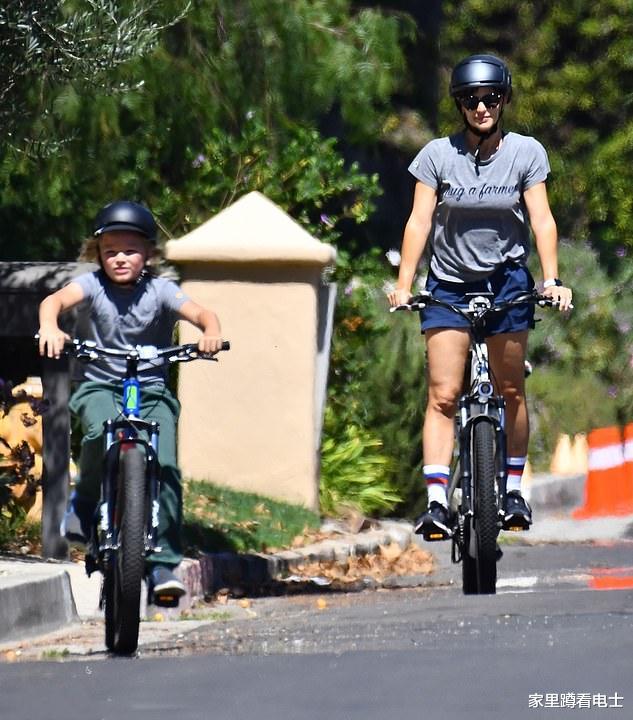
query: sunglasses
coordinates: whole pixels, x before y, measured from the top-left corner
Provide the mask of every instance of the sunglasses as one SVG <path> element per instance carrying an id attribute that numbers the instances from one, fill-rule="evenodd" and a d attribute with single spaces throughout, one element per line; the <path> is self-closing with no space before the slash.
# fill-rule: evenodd
<path id="1" fill-rule="evenodd" d="M 480 97 L 471 94 L 460 96 L 459 99 L 460 104 L 468 110 L 472 111 L 476 110 L 480 103 L 483 103 L 487 109 L 497 108 L 503 98 L 503 94 L 496 92 L 492 92 Z"/>

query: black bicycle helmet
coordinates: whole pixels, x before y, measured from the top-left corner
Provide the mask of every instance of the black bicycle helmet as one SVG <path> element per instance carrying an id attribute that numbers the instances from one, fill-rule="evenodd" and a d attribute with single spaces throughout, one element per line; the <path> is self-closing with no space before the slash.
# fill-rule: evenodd
<path id="1" fill-rule="evenodd" d="M 111 203 L 102 208 L 97 215 L 95 220 L 93 233 L 96 238 L 108 231 L 127 230 L 139 233 L 154 243 L 157 235 L 157 225 L 151 212 L 141 204 L 125 200 L 120 200 Z"/>
<path id="2" fill-rule="evenodd" d="M 459 62 L 453 69 L 449 88 L 451 96 L 455 98 L 472 88 L 483 87 L 492 87 L 499 88 L 505 97 L 506 102 L 510 101 L 512 93 L 512 85 L 511 74 L 506 64 L 494 55 L 472 55 Z"/>

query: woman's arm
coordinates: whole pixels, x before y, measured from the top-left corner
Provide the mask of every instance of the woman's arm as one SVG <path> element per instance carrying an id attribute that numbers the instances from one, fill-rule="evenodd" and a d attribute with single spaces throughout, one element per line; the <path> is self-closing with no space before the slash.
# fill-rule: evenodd
<path id="1" fill-rule="evenodd" d="M 70 282 L 69 284 L 48 296 L 42 301 L 39 307 L 39 319 L 40 327 L 38 332 L 39 338 L 39 351 L 42 356 L 59 358 L 66 340 L 70 339 L 68 335 L 59 328 L 58 323 L 59 315 L 75 306 L 84 299 L 84 292 L 81 286 L 75 282 Z"/>
<path id="2" fill-rule="evenodd" d="M 179 309 L 179 313 L 181 318 L 188 321 L 197 327 L 202 331 L 202 336 L 199 341 L 198 347 L 201 352 L 211 353 L 217 352 L 221 349 L 222 345 L 221 329 L 219 320 L 217 316 L 214 312 L 203 307 L 197 303 L 191 300 L 186 300 Z"/>
<path id="3" fill-rule="evenodd" d="M 549 205 L 545 182 L 535 184 L 523 193 L 530 220 L 530 225 L 534 234 L 536 247 L 540 262 L 544 280 L 550 280 L 558 277 L 558 240 L 556 224 Z M 570 288 L 552 286 L 544 289 L 543 294 L 551 297 L 559 302 L 560 310 L 567 310 L 571 307 L 572 293 Z"/>
<path id="4" fill-rule="evenodd" d="M 437 195 L 435 189 L 418 181 L 415 188 L 412 211 L 405 227 L 403 238 L 399 274 L 396 289 L 388 294 L 389 303 L 393 306 L 406 303 L 411 295 L 411 290 L 419 262 L 424 251 L 432 225 L 433 215 L 437 202 Z"/>

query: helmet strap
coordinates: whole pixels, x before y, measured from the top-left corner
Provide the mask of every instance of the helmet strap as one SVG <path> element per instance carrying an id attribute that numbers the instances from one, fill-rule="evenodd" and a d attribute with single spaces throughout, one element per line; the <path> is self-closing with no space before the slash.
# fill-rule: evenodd
<path id="1" fill-rule="evenodd" d="M 462 111 L 462 116 L 466 131 L 471 133 L 479 138 L 474 154 L 475 162 L 475 167 L 477 175 L 479 175 L 480 155 L 481 147 L 485 141 L 494 135 L 498 130 L 503 112 L 503 107 L 502 107 L 497 120 L 489 130 L 482 130 L 469 124 L 466 117 L 466 113 Z"/>

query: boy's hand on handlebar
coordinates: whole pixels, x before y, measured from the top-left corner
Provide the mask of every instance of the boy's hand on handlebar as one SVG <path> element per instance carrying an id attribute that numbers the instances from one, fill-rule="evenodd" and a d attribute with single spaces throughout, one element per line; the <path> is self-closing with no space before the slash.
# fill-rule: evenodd
<path id="1" fill-rule="evenodd" d="M 544 289 L 541 294 L 546 297 L 550 298 L 558 304 L 560 311 L 568 311 L 573 307 L 572 302 L 572 289 L 562 286 L 551 286 Z"/>
<path id="2" fill-rule="evenodd" d="M 203 333 L 198 343 L 198 349 L 201 353 L 214 354 L 222 350 L 223 340 L 220 336 L 204 335 Z"/>
<path id="3" fill-rule="evenodd" d="M 58 328 L 50 329 L 40 329 L 37 335 L 40 355 L 52 358 L 58 359 L 63 351 L 65 343 L 71 340 L 70 336 Z"/>
<path id="4" fill-rule="evenodd" d="M 410 291 L 405 289 L 396 289 L 387 293 L 388 300 L 391 307 L 395 307 L 408 304 L 412 296 Z"/>

